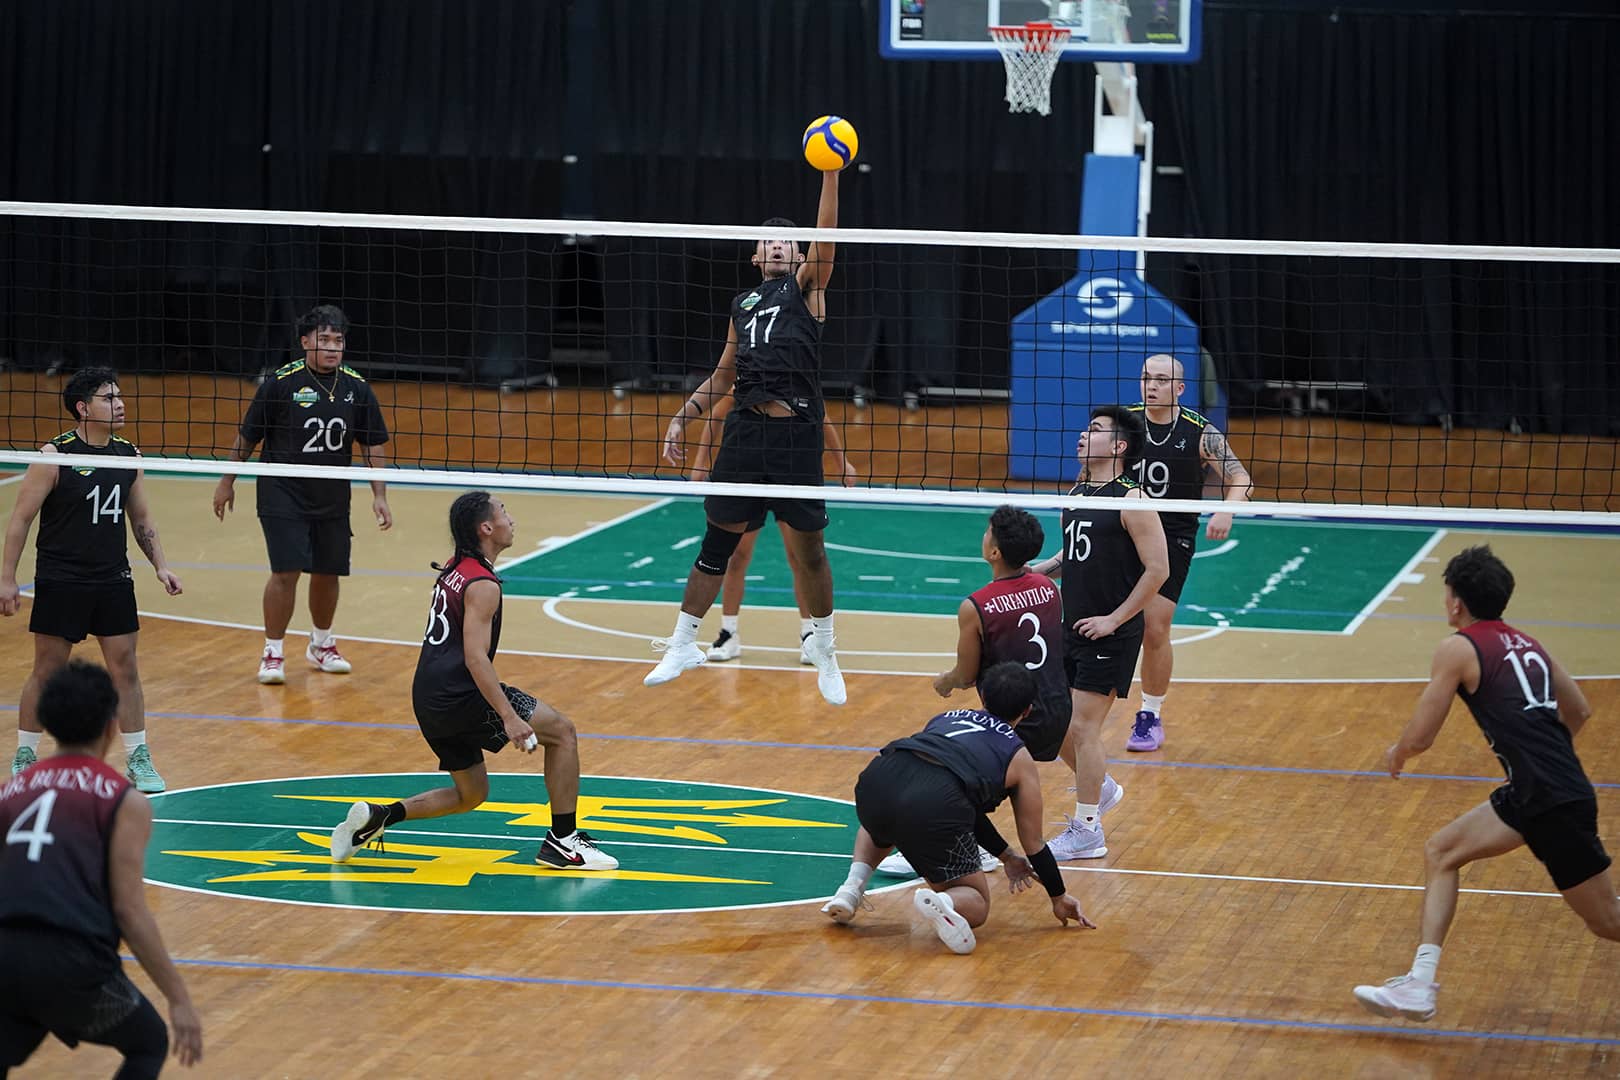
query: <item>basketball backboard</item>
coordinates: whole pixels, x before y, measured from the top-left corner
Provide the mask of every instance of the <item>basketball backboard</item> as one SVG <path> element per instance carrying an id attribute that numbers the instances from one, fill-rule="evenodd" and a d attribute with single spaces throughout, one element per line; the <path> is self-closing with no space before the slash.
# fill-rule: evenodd
<path id="1" fill-rule="evenodd" d="M 1071 28 L 1071 42 L 1061 58 L 1066 61 L 1131 61 L 1141 63 L 1185 63 L 1197 60 L 1200 50 L 1201 0 L 1040 0 L 880 0 L 880 51 L 887 58 L 904 60 L 939 59 L 1000 59 L 1000 55 L 987 33 L 989 26 L 1044 22 Z"/>

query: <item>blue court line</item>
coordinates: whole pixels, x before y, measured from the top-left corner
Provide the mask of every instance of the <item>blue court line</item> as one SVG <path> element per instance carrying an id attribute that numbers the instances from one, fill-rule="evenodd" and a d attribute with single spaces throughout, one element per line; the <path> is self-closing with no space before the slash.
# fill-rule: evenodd
<path id="1" fill-rule="evenodd" d="M 1236 1027 L 1404 1037 L 1576 1045 L 1620 1046 L 1620 1038 L 1597 1036 L 1533 1034 L 1331 1022 L 1071 1006 L 840 993 L 828 991 L 783 990 L 550 977 L 241 961 L 185 959 L 175 958 L 179 966 L 235 970 L 370 976 L 533 986 L 703 994 L 730 997 L 757 997 L 818 1002 L 890 1004 L 1133 1020 L 1227 1025 Z"/>
<path id="2" fill-rule="evenodd" d="M 580 732 L 578 738 L 585 740 L 679 744 L 683 745 L 866 753 L 875 755 L 882 747 L 836 744 L 818 744 L 757 740 L 608 734 Z M 1125 759 L 1105 759 L 1111 765 L 1282 774 L 1383 778 L 1388 777 L 1384 771 L 1195 762 L 1146 759 L 1134 755 Z M 372 722 L 148 711 L 148 717 L 325 727 L 393 730 L 414 732 L 419 729 L 415 723 Z M 1406 779 L 1502 783 L 1502 777 L 1458 774 L 1431 774 L 1408 772 L 1402 774 Z M 1620 788 L 1620 783 L 1593 781 L 1593 787 L 1600 789 Z M 0 711 L 16 711 L 18 706 L 0 704 Z"/>

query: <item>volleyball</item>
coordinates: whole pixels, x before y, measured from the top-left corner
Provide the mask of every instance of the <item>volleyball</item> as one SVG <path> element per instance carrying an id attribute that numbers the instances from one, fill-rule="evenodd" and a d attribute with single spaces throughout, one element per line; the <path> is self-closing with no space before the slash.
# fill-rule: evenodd
<path id="1" fill-rule="evenodd" d="M 807 127 L 803 136 L 803 152 L 808 164 L 820 171 L 837 171 L 847 167 L 855 160 L 858 150 L 858 136 L 852 124 L 842 117 L 829 115 L 818 118 Z"/>

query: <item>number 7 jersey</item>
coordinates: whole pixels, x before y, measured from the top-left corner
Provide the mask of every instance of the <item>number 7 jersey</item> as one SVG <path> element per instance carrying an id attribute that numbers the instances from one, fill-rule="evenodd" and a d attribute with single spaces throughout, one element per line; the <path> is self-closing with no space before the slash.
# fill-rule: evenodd
<path id="1" fill-rule="evenodd" d="M 1473 623 L 1458 632 L 1475 647 L 1480 667 L 1480 681 L 1473 694 L 1459 687 L 1458 695 L 1468 707 L 1507 774 L 1509 802 L 1521 811 L 1533 814 L 1565 803 L 1595 798 L 1594 790 L 1576 755 L 1570 731 L 1559 717 L 1546 650 L 1534 639 L 1498 619 Z"/>

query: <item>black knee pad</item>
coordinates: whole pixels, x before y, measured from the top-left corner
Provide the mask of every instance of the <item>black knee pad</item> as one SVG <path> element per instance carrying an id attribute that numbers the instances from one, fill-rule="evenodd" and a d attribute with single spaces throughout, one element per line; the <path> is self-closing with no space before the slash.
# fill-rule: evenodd
<path id="1" fill-rule="evenodd" d="M 712 576 L 723 576 L 729 563 L 730 558 L 742 541 L 743 534 L 724 529 L 710 522 L 707 526 L 694 567 L 699 571 Z"/>

